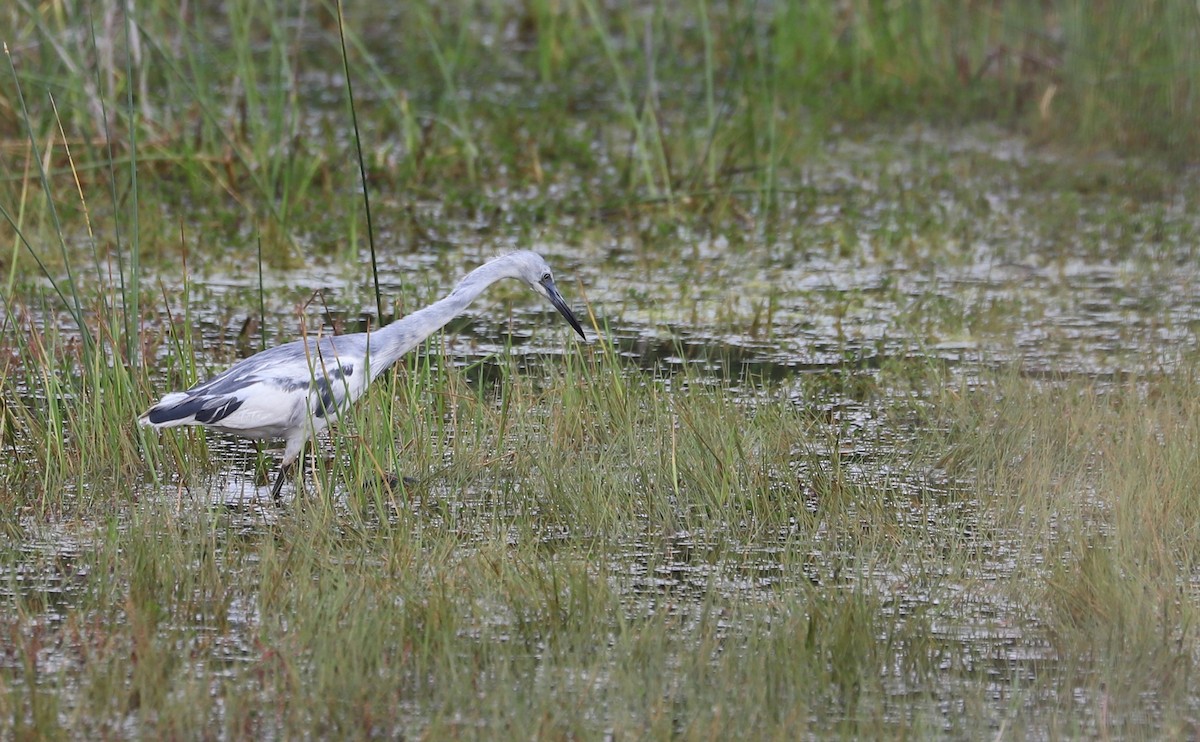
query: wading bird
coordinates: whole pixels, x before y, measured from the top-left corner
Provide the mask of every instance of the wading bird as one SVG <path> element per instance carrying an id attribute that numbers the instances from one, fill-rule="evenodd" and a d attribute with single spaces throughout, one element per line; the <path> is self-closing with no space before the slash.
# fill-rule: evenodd
<path id="1" fill-rule="evenodd" d="M 272 497 L 277 500 L 288 472 L 309 440 L 328 426 L 366 391 L 367 385 L 403 356 L 458 315 L 490 285 L 504 278 L 521 279 L 553 305 L 585 341 L 587 336 L 555 285 L 552 273 L 543 258 L 533 251 L 519 251 L 491 260 L 465 276 L 445 298 L 379 329 L 368 332 L 293 341 L 250 356 L 216 376 L 185 391 L 169 393 L 138 419 L 140 424 L 161 429 L 193 424 L 253 439 L 283 438 L 286 442 L 280 470 L 272 488 Z"/>

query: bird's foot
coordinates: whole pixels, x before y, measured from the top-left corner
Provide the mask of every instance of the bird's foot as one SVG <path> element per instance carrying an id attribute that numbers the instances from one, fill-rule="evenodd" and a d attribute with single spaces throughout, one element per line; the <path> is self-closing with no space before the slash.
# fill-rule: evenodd
<path id="1" fill-rule="evenodd" d="M 420 480 L 407 476 L 399 476 L 393 473 L 385 473 L 380 479 L 380 483 L 386 488 L 392 490 L 409 490 L 420 485 Z"/>

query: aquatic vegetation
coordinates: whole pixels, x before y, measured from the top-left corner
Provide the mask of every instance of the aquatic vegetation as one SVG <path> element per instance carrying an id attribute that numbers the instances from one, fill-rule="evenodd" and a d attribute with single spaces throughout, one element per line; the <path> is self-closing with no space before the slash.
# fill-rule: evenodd
<path id="1" fill-rule="evenodd" d="M 0 736 L 270 736 L 581 737 L 1186 736 L 1194 733 L 1197 666 L 1196 334 L 1200 314 L 1196 176 L 1157 157 L 1194 150 L 1195 21 L 1167 1 L 1086 13 L 1083 4 L 831 4 L 607 6 L 585 0 L 354 6 L 231 2 L 205 8 L 139 4 L 136 31 L 115 10 L 19 4 L 2 12 L 9 52 L 0 77 L 0 204 L 11 241 L 0 262 Z M 575 347 L 523 287 L 501 285 L 375 384 L 319 446 L 297 495 L 280 509 L 260 498 L 274 456 L 240 440 L 201 431 L 148 435 L 134 423 L 151 402 L 265 348 L 307 333 L 358 333 L 441 297 L 465 268 L 520 247 L 546 255 L 595 344 Z M 418 481 L 401 490 L 379 484 L 392 470 Z"/>

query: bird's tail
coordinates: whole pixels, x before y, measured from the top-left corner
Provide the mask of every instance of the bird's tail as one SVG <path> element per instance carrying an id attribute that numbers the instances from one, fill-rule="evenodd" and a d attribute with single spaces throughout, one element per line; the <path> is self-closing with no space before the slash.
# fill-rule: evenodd
<path id="1" fill-rule="evenodd" d="M 166 395 L 157 403 L 138 418 L 138 424 L 159 429 L 187 424 L 190 416 L 164 418 L 164 413 L 190 398 L 185 392 L 173 392 Z"/>

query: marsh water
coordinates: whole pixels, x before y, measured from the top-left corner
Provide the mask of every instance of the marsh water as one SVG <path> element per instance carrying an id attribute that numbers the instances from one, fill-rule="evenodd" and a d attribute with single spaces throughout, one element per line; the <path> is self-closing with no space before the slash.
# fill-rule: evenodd
<path id="1" fill-rule="evenodd" d="M 808 545 L 809 582 L 868 580 L 895 615 L 921 614 L 951 665 L 994 678 L 997 695 L 1055 671 L 1055 654 L 1036 618 L 988 587 L 1017 571 L 1046 569 L 1016 545 L 1020 534 L 972 533 L 970 482 L 943 472 L 936 457 L 910 447 L 914 432 L 880 412 L 921 392 L 869 383 L 894 364 L 925 363 L 945 369 L 968 389 L 979 375 L 1007 367 L 1051 385 L 1084 378 L 1100 383 L 1173 369 L 1200 329 L 1200 268 L 1193 177 L 1116 159 L 1080 168 L 987 128 L 957 134 L 914 129 L 831 143 L 806 166 L 794 192 L 777 194 L 770 234 L 749 205 L 741 232 L 732 235 L 685 226 L 653 238 L 576 226 L 524 240 L 498 229 L 479 239 L 475 225 L 439 221 L 442 244 L 398 255 L 380 233 L 380 287 L 389 311 L 403 314 L 447 291 L 457 277 L 491 255 L 519 246 L 540 250 L 556 270 L 563 294 L 618 351 L 629 379 L 641 384 L 712 384 L 745 405 L 784 403 L 825 418 L 838 434 L 823 452 L 865 487 L 886 481 L 890 492 L 913 494 L 889 503 L 917 536 L 925 530 L 954 529 L 982 555 L 931 598 L 927 581 L 893 569 L 832 570 L 830 564 L 855 564 L 832 531 Z M 194 268 L 186 300 L 177 292 L 183 277 L 162 273 L 172 312 L 149 323 L 190 318 L 201 377 L 301 330 L 355 331 L 377 322 L 367 264 L 316 259 L 308 266 L 263 274 L 265 315 L 259 316 L 259 274 L 252 260 L 244 270 Z M 606 544 L 606 566 L 631 613 L 696 610 L 715 592 L 737 602 L 772 601 L 796 579 L 787 528 L 752 538 L 683 530 Z M 498 366 L 515 357 L 518 369 L 538 369 L 580 351 L 552 311 L 516 284 L 487 294 L 422 353 L 466 369 L 472 383 L 486 390 L 504 382 Z M 210 448 L 228 464 L 211 475 L 206 492 L 140 485 L 142 500 L 182 497 L 183 508 L 226 507 L 231 533 L 255 534 L 280 516 L 254 481 L 255 447 L 227 436 L 210 436 Z M 0 591 L 40 592 L 46 599 L 46 621 L 75 598 L 77 556 L 90 548 L 75 528 L 65 531 L 29 518 L 26 548 L 41 552 L 18 572 L 0 577 Z M 482 542 L 497 530 L 477 513 L 508 517 L 486 491 L 462 490 L 428 472 L 404 472 L 429 479 L 411 506 L 429 528 L 469 510 Z M 251 652 L 255 622 L 252 607 L 233 607 L 225 638 L 231 662 Z M 602 537 L 557 525 L 542 534 L 550 560 L 557 545 Z M 955 670 L 940 678 L 947 720 L 955 713 Z M 919 690 L 899 672 L 890 682 L 897 697 Z M 54 672 L 55 648 L 43 651 L 43 671 Z M 799 465 L 791 474 L 801 479 L 814 473 Z M 832 380 L 813 393 L 813 378 Z"/>

